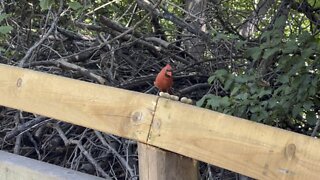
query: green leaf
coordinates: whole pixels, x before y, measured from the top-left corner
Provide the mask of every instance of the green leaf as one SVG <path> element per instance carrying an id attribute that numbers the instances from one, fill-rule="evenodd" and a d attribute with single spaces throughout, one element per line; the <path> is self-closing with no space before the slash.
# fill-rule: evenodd
<path id="1" fill-rule="evenodd" d="M 318 81 L 317 77 L 316 79 L 315 77 L 313 80 L 312 78 L 311 84 L 312 86 L 317 87 Z"/>
<path id="2" fill-rule="evenodd" d="M 274 28 L 277 29 L 281 28 L 285 23 L 286 21 L 286 16 L 279 16 L 281 17 L 277 18 L 274 24 Z"/>
<path id="3" fill-rule="evenodd" d="M 247 108 L 247 106 L 245 105 L 241 106 L 237 106 L 234 110 L 234 115 L 240 117 L 248 119 L 246 118 L 248 118 L 246 114 Z"/>
<path id="4" fill-rule="evenodd" d="M 305 61 L 301 60 L 301 58 L 298 60 L 293 58 L 292 61 L 293 62 L 295 63 L 291 65 L 293 65 L 290 69 L 288 73 L 288 74 L 292 75 L 297 73 L 298 72 L 303 68 L 306 66 Z M 299 76 L 296 78 L 300 78 L 300 76 Z"/>
<path id="5" fill-rule="evenodd" d="M 261 106 L 257 105 L 258 106 L 254 106 L 250 107 L 250 112 L 255 113 L 256 113 L 262 110 Z"/>
<path id="6" fill-rule="evenodd" d="M 208 83 L 210 84 L 214 83 L 213 82 L 216 78 L 216 76 L 214 74 L 212 77 L 211 75 L 208 79 Z"/>
<path id="7" fill-rule="evenodd" d="M 226 78 L 226 75 L 229 73 L 224 69 L 220 69 L 218 70 L 214 72 L 216 73 L 214 73 L 216 77 L 217 78 L 222 82 L 224 82 Z"/>
<path id="8" fill-rule="evenodd" d="M 226 107 L 228 107 L 230 105 L 229 98 L 230 97 L 224 96 L 221 100 L 220 102 L 221 106 Z"/>
<path id="9" fill-rule="evenodd" d="M 9 15 L 4 13 L 2 14 L 0 14 L 0 22 L 1 22 L 5 19 L 9 17 Z"/>
<path id="10" fill-rule="evenodd" d="M 76 10 L 77 10 L 83 7 L 79 2 L 75 1 L 73 2 L 69 2 L 68 4 L 71 9 Z"/>
<path id="11" fill-rule="evenodd" d="M 295 105 L 292 110 L 292 115 L 295 119 L 297 116 L 298 115 L 302 112 L 302 109 L 300 105 Z"/>
<path id="12" fill-rule="evenodd" d="M 281 42 L 282 44 L 282 39 L 279 37 L 275 38 L 273 38 L 272 41 L 269 42 L 269 46 L 271 47 L 275 47 L 279 45 Z"/>
<path id="13" fill-rule="evenodd" d="M 251 86 L 249 90 L 251 94 L 255 94 L 260 90 L 256 85 L 252 85 L 254 86 Z"/>
<path id="14" fill-rule="evenodd" d="M 196 105 L 199 107 L 203 107 L 207 99 L 209 99 L 214 97 L 216 96 L 212 94 L 208 94 L 204 96 L 203 96 L 200 100 L 196 102 Z"/>
<path id="15" fill-rule="evenodd" d="M 232 90 L 230 94 L 230 96 L 234 96 L 240 89 L 241 87 L 242 86 L 238 85 L 236 86 L 232 89 Z"/>
<path id="16" fill-rule="evenodd" d="M 12 26 L 0 26 L 0 34 L 6 34 L 10 32 L 12 31 L 10 30 L 13 30 Z"/>
<path id="17" fill-rule="evenodd" d="M 291 93 L 292 92 L 292 88 L 290 86 L 286 86 L 284 89 L 284 94 L 287 95 Z"/>
<path id="18" fill-rule="evenodd" d="M 203 106 L 206 99 L 206 98 L 204 95 L 201 99 L 196 102 L 196 106 L 201 107 Z"/>
<path id="19" fill-rule="evenodd" d="M 238 83 L 247 83 L 249 80 L 248 76 L 244 75 L 239 75 L 241 76 L 236 76 L 235 78 L 235 82 Z"/>
<path id="20" fill-rule="evenodd" d="M 218 33 L 213 39 L 213 41 L 226 40 L 228 40 L 228 36 L 226 34 L 222 33 Z"/>
<path id="21" fill-rule="evenodd" d="M 309 48 L 302 50 L 302 54 L 300 55 L 304 58 L 309 58 L 314 52 L 312 48 Z"/>
<path id="22" fill-rule="evenodd" d="M 312 101 L 307 101 L 303 103 L 303 108 L 306 110 L 310 110 L 313 105 L 314 105 Z"/>
<path id="23" fill-rule="evenodd" d="M 309 87 L 308 92 L 310 96 L 314 96 L 316 93 L 316 88 L 314 86 L 310 86 L 312 87 Z"/>
<path id="24" fill-rule="evenodd" d="M 263 40 L 265 37 L 268 41 L 270 39 L 271 35 L 273 32 L 274 31 L 266 31 L 264 32 L 263 32 L 260 38 L 260 40 Z"/>
<path id="25" fill-rule="evenodd" d="M 234 79 L 230 78 L 225 82 L 224 86 L 224 90 L 229 90 L 232 84 L 233 84 L 233 80 Z"/>
<path id="26" fill-rule="evenodd" d="M 309 32 L 304 31 L 299 35 L 298 39 L 299 37 L 298 41 L 300 41 L 300 43 L 304 43 L 309 41 L 312 36 L 311 35 Z"/>
<path id="27" fill-rule="evenodd" d="M 285 84 L 289 82 L 289 76 L 285 74 L 285 75 L 280 76 L 277 81 L 281 83 Z"/>
<path id="28" fill-rule="evenodd" d="M 259 59 L 262 51 L 259 47 L 252 47 L 254 48 L 249 48 L 246 52 L 247 57 L 252 57 L 253 60 L 256 61 Z"/>
<path id="29" fill-rule="evenodd" d="M 314 9 L 319 8 L 320 8 L 320 1 L 318 0 L 307 0 L 307 1 Z"/>
<path id="30" fill-rule="evenodd" d="M 277 68 L 278 71 L 285 71 L 283 70 L 288 71 L 286 70 L 290 68 L 290 63 L 294 62 L 292 60 L 293 58 L 288 55 L 282 55 L 279 60 Z"/>
<path id="31" fill-rule="evenodd" d="M 268 112 L 264 110 L 262 110 L 259 114 L 257 121 L 262 121 L 269 124 L 270 122 L 269 121 L 269 117 L 268 119 L 269 115 Z"/>
<path id="32" fill-rule="evenodd" d="M 48 10 L 53 3 L 53 0 L 39 0 L 41 9 L 43 11 L 44 10 Z"/>
<path id="33" fill-rule="evenodd" d="M 313 111 L 307 111 L 306 116 L 307 122 L 311 125 L 315 125 L 317 120 L 316 115 L 317 114 Z"/>
<path id="34" fill-rule="evenodd" d="M 220 96 L 214 96 L 209 99 L 207 104 L 213 108 L 213 109 L 219 107 L 220 106 L 221 98 Z"/>
<path id="35" fill-rule="evenodd" d="M 260 90 L 260 92 L 258 92 L 258 97 L 261 98 L 266 95 L 270 95 L 271 94 L 271 90 Z"/>
<path id="36" fill-rule="evenodd" d="M 283 50 L 281 51 L 286 54 L 293 53 L 298 49 L 298 47 L 297 42 L 296 42 L 292 40 L 290 41 L 288 41 L 285 45 Z"/>
<path id="37" fill-rule="evenodd" d="M 265 50 L 263 55 L 263 59 L 267 59 L 271 56 L 274 55 L 278 50 L 279 52 L 279 48 L 277 46 L 276 48 L 268 49 Z"/>
<path id="38" fill-rule="evenodd" d="M 243 100 L 247 100 L 249 95 L 248 93 L 241 93 L 235 97 L 236 99 Z"/>
<path id="39" fill-rule="evenodd" d="M 292 80 L 291 84 L 292 88 L 297 89 L 298 89 L 301 83 L 303 78 L 300 76 L 298 77 L 297 77 L 293 79 Z M 305 87 L 300 87 L 303 88 L 307 88 Z"/>
<path id="40" fill-rule="evenodd" d="M 238 50 L 239 50 L 244 46 L 246 42 L 244 41 L 240 41 L 236 42 L 235 48 Z"/>
<path id="41" fill-rule="evenodd" d="M 273 98 L 269 100 L 268 103 L 268 108 L 272 108 L 271 109 L 275 107 L 277 104 L 277 100 L 274 98 Z"/>

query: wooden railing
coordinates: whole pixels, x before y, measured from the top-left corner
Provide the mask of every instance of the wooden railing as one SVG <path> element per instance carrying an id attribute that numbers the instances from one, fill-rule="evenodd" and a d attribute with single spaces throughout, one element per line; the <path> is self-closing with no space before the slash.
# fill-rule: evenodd
<path id="1" fill-rule="evenodd" d="M 318 179 L 320 170 L 320 141 L 310 137 L 231 116 L 197 107 L 149 95 L 80 81 L 0 64 L 0 105 L 22 110 L 57 119 L 63 121 L 131 139 L 221 167 L 258 179 Z"/>

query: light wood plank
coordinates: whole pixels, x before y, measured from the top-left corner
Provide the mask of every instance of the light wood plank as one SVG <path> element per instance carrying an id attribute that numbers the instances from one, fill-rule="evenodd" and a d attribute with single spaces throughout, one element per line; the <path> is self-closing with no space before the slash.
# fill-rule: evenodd
<path id="1" fill-rule="evenodd" d="M 190 157 L 195 159 L 200 160 L 246 175 L 259 179 L 319 179 L 320 165 L 320 141 L 316 139 L 303 135 L 264 125 L 219 113 L 172 101 L 166 99 L 160 98 L 153 122 L 151 131 L 148 142 L 149 144 Z"/>
<path id="2" fill-rule="evenodd" d="M 320 144 L 319 140 L 302 135 L 219 113 L 160 98 L 155 108 L 158 97 L 74 80 L 4 65 L 0 65 L 0 104 L 6 106 L 23 110 L 62 120 L 64 121 L 124 137 L 144 142 L 149 138 L 147 142 L 151 145 L 235 171 L 259 179 L 318 179 L 318 172 L 320 172 Z M 151 122 L 151 130 L 148 137 Z M 156 112 L 153 120 L 154 111 Z"/>
<path id="3" fill-rule="evenodd" d="M 139 179 L 142 180 L 199 180 L 198 162 L 190 158 L 171 152 L 167 151 L 141 143 L 138 143 L 139 161 Z"/>
<path id="4" fill-rule="evenodd" d="M 1 105 L 26 111 L 50 117 L 78 125 L 94 129 L 124 137 L 144 142 L 146 141 L 156 103 L 157 97 L 140 93 L 85 82 L 34 71 L 19 68 L 5 65 L 0 65 L 0 103 Z"/>
<path id="5" fill-rule="evenodd" d="M 102 178 L 83 173 L 65 168 L 47 163 L 46 163 L 32 159 L 17 155 L 2 151 L 0 151 L 0 179 L 3 180 L 61 180 L 105 180 Z"/>

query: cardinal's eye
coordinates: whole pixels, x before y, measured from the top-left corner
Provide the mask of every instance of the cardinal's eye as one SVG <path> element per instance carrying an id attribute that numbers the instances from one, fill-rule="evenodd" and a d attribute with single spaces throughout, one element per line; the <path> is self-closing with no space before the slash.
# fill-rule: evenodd
<path id="1" fill-rule="evenodd" d="M 169 78 L 172 76 L 168 74 L 168 72 L 172 73 L 172 70 L 166 69 L 165 74 L 166 77 Z"/>

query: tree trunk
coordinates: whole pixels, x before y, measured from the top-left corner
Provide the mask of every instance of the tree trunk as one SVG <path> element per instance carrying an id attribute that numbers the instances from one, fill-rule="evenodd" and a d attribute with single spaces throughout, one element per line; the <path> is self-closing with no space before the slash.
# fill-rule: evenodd
<path id="1" fill-rule="evenodd" d="M 185 18 L 186 22 L 189 22 L 192 27 L 196 27 L 201 29 L 201 31 L 206 32 L 205 15 L 204 11 L 206 7 L 207 1 L 205 0 L 185 0 L 186 8 L 185 8 L 188 13 Z M 192 38 L 184 44 L 189 53 L 199 61 L 201 61 L 203 57 L 206 46 L 205 47 L 204 41 L 197 37 L 193 37 L 195 38 Z M 188 33 L 186 33 L 190 35 L 192 34 Z"/>
<path id="2" fill-rule="evenodd" d="M 260 0 L 258 4 L 256 6 L 254 11 L 253 11 L 251 16 L 246 19 L 246 22 L 242 25 L 240 30 L 239 33 L 243 36 L 247 38 L 257 31 L 257 29 L 256 27 L 259 21 L 260 17 L 264 17 L 263 15 L 267 13 L 267 12 L 271 7 L 274 3 L 274 0 Z"/>

